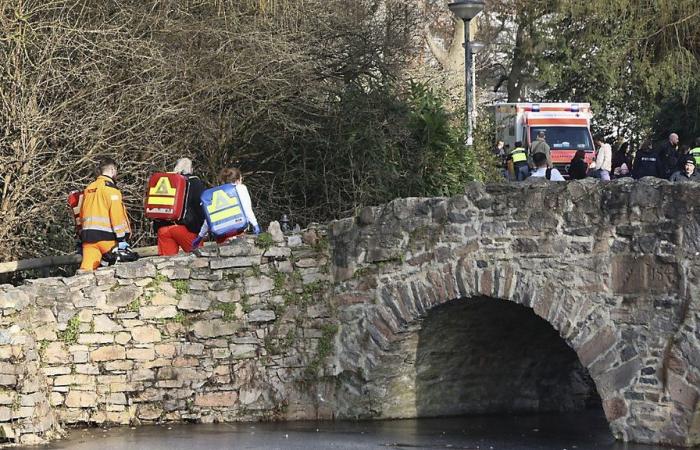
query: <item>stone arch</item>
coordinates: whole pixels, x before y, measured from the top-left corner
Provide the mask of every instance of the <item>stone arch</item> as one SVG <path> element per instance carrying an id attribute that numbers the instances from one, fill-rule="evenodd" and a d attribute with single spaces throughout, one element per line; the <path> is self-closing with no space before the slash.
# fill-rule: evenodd
<path id="1" fill-rule="evenodd" d="M 614 435 L 618 438 L 627 440 L 626 430 L 628 409 L 624 393 L 626 387 L 631 384 L 641 365 L 639 357 L 620 363 L 619 352 L 623 345 L 620 331 L 610 319 L 610 310 L 603 304 L 590 301 L 586 295 L 569 292 L 538 274 L 536 270 L 528 271 L 507 261 L 489 262 L 462 257 L 452 262 L 426 265 L 408 275 L 402 272 L 382 274 L 370 284 L 376 285 L 375 296 L 361 307 L 357 304 L 345 311 L 347 321 L 343 320 L 338 338 L 335 365 L 340 382 L 337 397 L 339 417 L 380 417 L 384 415 L 380 405 L 374 400 L 384 394 L 381 385 L 367 386 L 367 381 L 383 369 L 381 365 L 389 358 L 400 358 L 392 345 L 408 333 L 415 332 L 416 323 L 434 308 L 455 300 L 486 297 L 514 303 L 529 308 L 558 332 L 562 340 L 575 351 L 581 364 L 587 369 L 596 387 Z"/>

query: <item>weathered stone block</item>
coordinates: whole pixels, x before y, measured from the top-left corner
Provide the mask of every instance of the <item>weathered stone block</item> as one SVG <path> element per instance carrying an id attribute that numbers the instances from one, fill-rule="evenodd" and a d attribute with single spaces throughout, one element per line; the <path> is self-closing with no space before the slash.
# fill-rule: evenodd
<path id="1" fill-rule="evenodd" d="M 236 392 L 230 391 L 222 392 L 202 393 L 195 396 L 195 405 L 201 407 L 230 407 L 235 405 L 238 397 Z"/>
<path id="2" fill-rule="evenodd" d="M 97 394 L 93 392 L 81 391 L 75 391 L 71 390 L 65 397 L 65 402 L 66 407 L 73 408 L 93 408 L 97 406 Z"/>
<path id="3" fill-rule="evenodd" d="M 247 314 L 247 321 L 251 323 L 268 322 L 276 320 L 276 314 L 271 310 L 263 310 L 257 309 Z"/>
<path id="4" fill-rule="evenodd" d="M 143 361 L 151 361 L 155 359 L 155 350 L 152 348 L 135 348 L 131 349 L 127 349 L 126 356 L 127 359 Z"/>
<path id="5" fill-rule="evenodd" d="M 42 359 L 48 364 L 66 364 L 69 360 L 69 355 L 65 345 L 63 342 L 50 342 L 44 351 Z"/>
<path id="6" fill-rule="evenodd" d="M 110 334 L 84 333 L 78 334 L 78 343 L 87 345 L 94 344 L 105 344 L 114 342 L 114 336 Z"/>
<path id="7" fill-rule="evenodd" d="M 137 343 L 148 343 L 157 342 L 161 341 L 161 333 L 156 327 L 152 326 L 142 326 L 131 329 L 132 339 Z"/>
<path id="8" fill-rule="evenodd" d="M 175 356 L 176 352 L 176 347 L 172 344 L 156 344 L 155 347 L 155 351 L 158 356 L 161 357 L 171 358 Z"/>
<path id="9" fill-rule="evenodd" d="M 148 277 L 154 278 L 157 274 L 155 266 L 150 262 L 146 260 L 143 260 L 127 264 L 120 264 L 116 265 L 116 274 L 117 278 L 130 279 L 134 279 Z"/>
<path id="10" fill-rule="evenodd" d="M 231 344 L 230 348 L 231 354 L 232 359 L 246 359 L 255 358 L 257 355 L 257 351 L 258 347 L 254 345 L 244 344 Z"/>
<path id="11" fill-rule="evenodd" d="M 259 266 L 261 262 L 260 256 L 246 256 L 244 257 L 218 258 L 210 260 L 210 269 L 213 270 L 229 268 Z"/>
<path id="12" fill-rule="evenodd" d="M 177 305 L 178 301 L 177 299 L 170 295 L 168 295 L 162 292 L 158 292 L 152 297 L 151 302 L 152 305 L 160 306 L 161 305 Z"/>
<path id="13" fill-rule="evenodd" d="M 251 277 L 244 280 L 245 292 L 249 295 L 257 295 L 263 293 L 268 292 L 274 289 L 274 282 L 271 278 L 264 276 L 255 278 Z"/>
<path id="14" fill-rule="evenodd" d="M 228 322 L 221 319 L 212 319 L 214 320 L 196 322 L 192 327 L 194 334 L 199 338 L 210 338 L 231 335 L 240 329 L 240 324 L 232 322 Z"/>
<path id="15" fill-rule="evenodd" d="M 94 333 L 108 333 L 120 331 L 123 329 L 121 326 L 112 320 L 106 315 L 97 315 L 93 317 Z"/>
<path id="16" fill-rule="evenodd" d="M 124 307 L 141 297 L 143 290 L 142 288 L 135 286 L 126 286 L 117 289 L 107 294 L 107 306 L 112 307 Z M 129 266 L 127 265 L 122 267 Z"/>
<path id="17" fill-rule="evenodd" d="M 94 362 L 109 361 L 118 360 L 122 360 L 126 358 L 126 353 L 124 347 L 120 345 L 112 345 L 99 348 L 95 350 L 90 353 L 90 359 Z"/>
<path id="18" fill-rule="evenodd" d="M 211 299 L 204 295 L 185 294 L 182 297 L 177 306 L 178 309 L 188 311 L 204 311 L 208 310 L 211 304 Z"/>
<path id="19" fill-rule="evenodd" d="M 139 315 L 141 319 L 163 319 L 175 317 L 177 314 L 177 308 L 172 305 L 160 305 L 156 306 L 142 306 L 139 311 Z"/>

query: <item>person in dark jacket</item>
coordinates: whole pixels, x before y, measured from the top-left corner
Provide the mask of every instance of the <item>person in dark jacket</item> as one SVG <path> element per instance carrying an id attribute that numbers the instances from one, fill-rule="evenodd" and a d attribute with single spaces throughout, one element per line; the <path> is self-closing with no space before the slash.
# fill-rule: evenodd
<path id="1" fill-rule="evenodd" d="M 662 171 L 661 177 L 668 179 L 675 170 L 676 166 L 678 165 L 679 155 L 678 153 L 679 137 L 676 133 L 671 133 L 667 141 L 666 141 L 659 146 L 658 155 L 661 163 Z"/>
<path id="2" fill-rule="evenodd" d="M 663 178 L 664 169 L 658 153 L 652 146 L 651 141 L 648 140 L 643 142 L 636 154 L 632 174 L 635 179 L 639 179 L 646 176 L 650 176 Z"/>
<path id="3" fill-rule="evenodd" d="M 205 188 L 203 182 L 197 177 L 192 174 L 192 161 L 187 158 L 182 158 L 177 162 L 173 172 L 186 176 L 188 184 L 187 196 L 185 200 L 185 210 L 183 218 L 175 223 L 160 221 L 154 221 L 154 229 L 157 234 L 158 254 L 162 256 L 176 255 L 181 247 L 185 252 L 193 251 L 192 242 L 196 237 L 204 221 L 204 217 L 200 202 L 200 197 Z"/>
<path id="4" fill-rule="evenodd" d="M 690 157 L 686 157 L 684 165 L 684 170 L 675 172 L 671 177 L 669 181 L 676 182 L 696 182 L 700 181 L 700 177 L 696 171 L 695 162 L 694 158 Z"/>
<path id="5" fill-rule="evenodd" d="M 585 161 L 585 151 L 581 150 L 578 150 L 573 158 L 570 163 L 569 169 L 569 173 L 570 179 L 583 179 L 587 177 L 588 165 Z"/>

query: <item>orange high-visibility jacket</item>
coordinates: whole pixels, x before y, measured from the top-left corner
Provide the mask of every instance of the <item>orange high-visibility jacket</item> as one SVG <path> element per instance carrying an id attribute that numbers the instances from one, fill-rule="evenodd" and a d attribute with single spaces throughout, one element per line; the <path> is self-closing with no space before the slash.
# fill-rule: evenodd
<path id="1" fill-rule="evenodd" d="M 122 241 L 126 239 L 131 231 L 127 215 L 122 200 L 122 196 L 111 177 L 101 175 L 85 189 L 80 215 L 82 225 L 81 238 L 83 242 L 90 243 L 113 240 Z"/>

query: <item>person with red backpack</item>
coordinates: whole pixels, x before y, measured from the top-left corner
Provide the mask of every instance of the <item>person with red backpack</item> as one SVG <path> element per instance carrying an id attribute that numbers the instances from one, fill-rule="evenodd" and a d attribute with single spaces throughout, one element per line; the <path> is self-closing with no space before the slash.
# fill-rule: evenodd
<path id="1" fill-rule="evenodd" d="M 191 252 L 195 247 L 191 245 L 205 220 L 200 205 L 200 197 L 205 188 L 204 184 L 197 176 L 193 175 L 192 161 L 188 158 L 182 158 L 177 161 L 172 173 L 156 173 L 150 178 L 146 201 L 146 216 L 153 219 L 153 228 L 157 235 L 158 255 L 163 256 L 169 256 L 176 255 L 181 247 L 184 252 Z"/>

